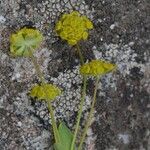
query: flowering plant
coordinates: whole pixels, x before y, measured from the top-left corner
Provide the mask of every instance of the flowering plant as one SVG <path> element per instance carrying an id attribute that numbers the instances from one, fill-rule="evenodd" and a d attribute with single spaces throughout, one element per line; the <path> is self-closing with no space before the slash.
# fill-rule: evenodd
<path id="1" fill-rule="evenodd" d="M 32 61 L 34 65 L 37 74 L 40 80 L 40 84 L 37 84 L 31 88 L 30 95 L 32 98 L 36 98 L 40 100 L 45 100 L 48 105 L 48 109 L 50 114 L 55 141 L 54 148 L 56 150 L 74 150 L 76 149 L 81 150 L 83 143 L 85 139 L 88 128 L 90 126 L 92 115 L 94 111 L 95 101 L 96 103 L 96 97 L 100 76 L 104 75 L 115 69 L 116 65 L 105 61 L 99 60 L 93 60 L 88 63 L 84 63 L 83 55 L 82 54 L 78 42 L 82 40 L 86 40 L 88 37 L 88 30 L 93 28 L 92 22 L 85 16 L 81 16 L 78 11 L 74 11 L 69 14 L 64 14 L 60 19 L 56 25 L 55 29 L 57 33 L 62 39 L 67 41 L 69 45 L 76 45 L 79 55 L 81 61 L 80 72 L 83 78 L 83 87 L 81 95 L 81 101 L 79 105 L 79 109 L 74 133 L 72 134 L 71 130 L 61 121 L 59 127 L 57 127 L 52 106 L 51 101 L 61 94 L 61 90 L 57 87 L 53 85 L 46 82 L 43 74 L 38 63 L 36 58 L 33 53 L 39 46 L 42 41 L 43 37 L 41 33 L 37 29 L 25 28 L 21 29 L 11 36 L 10 41 L 10 51 L 13 55 L 18 56 L 28 56 Z M 76 139 L 79 129 L 83 107 L 84 102 L 86 94 L 87 76 L 92 76 L 96 79 L 94 92 L 90 110 L 88 118 L 86 123 L 79 144 Z"/>
<path id="2" fill-rule="evenodd" d="M 61 94 L 61 90 L 57 87 L 51 84 L 43 84 L 41 85 L 36 85 L 32 87 L 30 94 L 31 97 L 36 98 L 40 100 L 53 100 L 58 96 Z M 48 92 L 45 92 L 46 91 Z"/>
<path id="3" fill-rule="evenodd" d="M 92 29 L 93 28 L 93 24 L 92 23 L 86 16 L 81 16 L 78 11 L 73 11 L 69 14 L 63 14 L 63 15 L 57 23 L 55 29 L 57 33 L 62 39 L 67 41 L 69 45 L 76 45 L 78 41 L 82 40 L 86 40 L 88 37 L 88 29 Z"/>
<path id="4" fill-rule="evenodd" d="M 44 78 L 44 77 L 43 73 L 42 73 L 39 65 L 38 65 L 36 57 L 33 54 L 33 53 L 40 44 L 41 43 L 43 38 L 41 33 L 37 30 L 36 29 L 28 28 L 24 28 L 11 35 L 10 42 L 10 52 L 15 56 L 26 56 L 30 57 L 33 63 L 37 74 L 40 80 L 41 84 L 42 85 L 36 85 L 31 89 L 30 94 L 31 97 L 36 97 L 40 100 L 46 100 L 48 105 L 49 113 L 50 111 L 50 116 L 52 121 L 52 125 L 54 134 L 55 141 L 58 142 L 60 137 L 59 132 L 57 128 L 56 121 L 55 121 L 53 109 L 51 103 L 52 100 L 61 93 L 60 89 L 55 86 L 51 84 L 47 84 Z"/>
<path id="5" fill-rule="evenodd" d="M 116 66 L 115 64 L 109 63 L 105 61 L 99 60 L 93 60 L 90 62 L 85 64 L 80 67 L 80 72 L 82 75 L 95 76 L 103 75 L 113 70 Z"/>

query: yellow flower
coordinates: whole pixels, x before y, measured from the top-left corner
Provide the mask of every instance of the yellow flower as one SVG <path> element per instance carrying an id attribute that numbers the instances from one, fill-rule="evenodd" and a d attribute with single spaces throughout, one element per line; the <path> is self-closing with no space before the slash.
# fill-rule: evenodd
<path id="1" fill-rule="evenodd" d="M 61 94 L 61 90 L 57 87 L 51 84 L 43 84 L 41 85 L 36 85 L 32 87 L 30 94 L 31 97 L 35 98 L 35 97 L 40 100 L 52 100 L 56 98 L 57 96 Z"/>
<path id="2" fill-rule="evenodd" d="M 116 68 L 116 65 L 114 64 L 109 63 L 105 61 L 99 60 L 92 60 L 92 61 L 88 63 L 81 66 L 80 69 L 80 73 L 84 75 L 95 76 L 103 75 L 111 71 Z"/>
<path id="3" fill-rule="evenodd" d="M 57 33 L 62 39 L 67 41 L 69 45 L 73 45 L 77 44 L 78 41 L 82 40 L 86 40 L 88 37 L 88 29 L 92 29 L 93 28 L 93 24 L 92 23 L 86 16 L 81 16 L 78 11 L 73 11 L 69 14 L 64 14 L 57 23 L 55 29 Z"/>
<path id="4" fill-rule="evenodd" d="M 34 51 L 40 44 L 43 38 L 42 34 L 37 30 L 36 29 L 28 28 L 27 29 L 26 27 L 22 29 L 11 35 L 10 40 L 10 52 L 15 56 L 30 56 L 29 50 Z"/>

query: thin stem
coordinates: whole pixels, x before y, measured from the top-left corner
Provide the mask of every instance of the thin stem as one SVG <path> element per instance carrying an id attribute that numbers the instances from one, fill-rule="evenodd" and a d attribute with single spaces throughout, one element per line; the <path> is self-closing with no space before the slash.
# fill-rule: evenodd
<path id="1" fill-rule="evenodd" d="M 81 141 L 79 145 L 78 150 L 81 150 L 82 148 L 82 146 L 86 136 L 88 128 L 89 128 L 91 122 L 93 111 L 94 113 L 94 107 L 96 100 L 96 96 L 98 87 L 99 77 L 97 77 L 96 80 L 94 92 L 92 103 L 89 115 L 87 119 L 88 119 L 84 129 L 83 132 L 83 134 L 80 141 Z"/>
<path id="2" fill-rule="evenodd" d="M 83 76 L 83 89 L 81 99 L 79 111 L 78 113 L 76 126 L 72 142 L 71 146 L 71 150 L 73 150 L 75 146 L 75 143 L 77 135 L 79 128 L 79 126 L 81 118 L 83 106 L 86 93 L 86 85 L 87 77 L 85 76 Z M 77 42 L 76 46 L 79 56 L 81 63 L 82 66 L 84 63 L 84 59 L 82 54 L 78 43 Z"/>
<path id="3" fill-rule="evenodd" d="M 59 142 L 59 134 L 56 123 L 54 116 L 54 114 L 52 106 L 49 100 L 47 100 L 49 112 L 50 112 L 50 116 L 52 121 L 52 125 L 54 134 L 54 136 L 56 143 Z M 32 62 L 33 62 L 36 72 L 41 81 L 42 85 L 43 84 L 47 83 L 45 81 L 44 76 L 38 64 L 36 57 L 35 58 L 31 50 L 29 50 Z M 44 89 L 46 94 L 47 96 L 47 89 Z"/>
<path id="4" fill-rule="evenodd" d="M 73 150 L 75 146 L 75 143 L 77 135 L 79 128 L 79 126 L 81 118 L 83 107 L 84 102 L 86 93 L 86 85 L 87 77 L 85 76 L 83 76 L 83 89 L 81 98 L 80 107 L 78 114 L 76 127 L 75 130 L 74 135 L 71 146 L 71 150 Z"/>
<path id="5" fill-rule="evenodd" d="M 54 135 L 56 143 L 58 143 L 60 139 L 59 138 L 59 134 L 55 120 L 54 115 L 53 109 L 50 101 L 48 101 L 48 109 L 49 109 L 52 122 L 53 132 L 54 130 Z"/>
<path id="6" fill-rule="evenodd" d="M 77 49 L 80 59 L 82 66 L 84 63 L 84 59 L 80 49 L 79 44 L 76 44 Z"/>

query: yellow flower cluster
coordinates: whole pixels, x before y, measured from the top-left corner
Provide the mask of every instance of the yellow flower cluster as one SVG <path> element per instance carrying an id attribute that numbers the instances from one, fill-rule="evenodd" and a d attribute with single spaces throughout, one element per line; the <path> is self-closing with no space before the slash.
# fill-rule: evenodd
<path id="1" fill-rule="evenodd" d="M 43 84 L 41 85 L 37 85 L 33 86 L 32 90 L 31 88 L 30 96 L 34 98 L 36 97 L 37 99 L 42 100 L 52 100 L 56 98 L 57 96 L 61 94 L 61 90 L 57 87 L 51 84 Z"/>
<path id="2" fill-rule="evenodd" d="M 81 66 L 80 69 L 80 73 L 84 75 L 96 76 L 103 75 L 111 71 L 116 68 L 116 65 L 114 64 L 109 63 L 105 61 L 97 60 L 92 60 L 92 61 L 88 63 Z"/>
<path id="3" fill-rule="evenodd" d="M 93 24 L 92 23 L 86 16 L 81 16 L 78 11 L 73 11 L 69 14 L 64 14 L 61 18 L 56 25 L 55 29 L 57 33 L 62 39 L 67 40 L 67 41 L 69 45 L 73 45 L 77 44 L 77 42 L 83 39 L 84 40 L 86 40 L 88 38 L 88 34 L 87 30 L 93 28 Z"/>
<path id="4" fill-rule="evenodd" d="M 37 30 L 36 29 L 28 28 L 27 29 L 26 27 L 22 29 L 15 33 L 11 35 L 10 42 L 10 49 L 11 53 L 15 56 L 30 56 L 29 50 L 34 51 L 40 44 L 43 38 L 42 34 Z"/>

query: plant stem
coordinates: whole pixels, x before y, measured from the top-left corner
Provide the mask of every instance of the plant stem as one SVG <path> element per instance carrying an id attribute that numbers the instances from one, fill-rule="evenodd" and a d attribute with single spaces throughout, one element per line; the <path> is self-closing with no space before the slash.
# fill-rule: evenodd
<path id="1" fill-rule="evenodd" d="M 88 128 L 89 128 L 91 122 L 93 111 L 94 113 L 94 107 L 96 100 L 96 96 L 98 87 L 99 77 L 97 77 L 96 80 L 94 92 L 92 103 L 89 115 L 87 119 L 88 119 L 84 129 L 83 132 L 83 134 L 80 141 L 81 141 L 79 145 L 78 150 L 81 150 L 82 148 L 82 146 L 86 136 Z"/>
<path id="2" fill-rule="evenodd" d="M 49 112 L 50 112 L 50 116 L 52 121 L 52 125 L 54 134 L 54 136 L 56 143 L 59 142 L 59 134 L 56 123 L 54 116 L 54 114 L 52 106 L 49 100 L 47 100 Z M 31 50 L 28 52 L 30 52 L 30 56 L 35 68 L 37 74 L 40 79 L 42 84 L 45 84 L 46 83 L 44 77 L 44 76 L 38 64 L 36 57 L 35 58 Z M 47 89 L 44 89 L 46 94 L 47 94 Z"/>
<path id="3" fill-rule="evenodd" d="M 77 42 L 76 46 L 79 56 L 81 63 L 82 66 L 84 63 L 84 59 L 82 54 L 78 43 Z"/>
<path id="4" fill-rule="evenodd" d="M 53 109 L 50 101 L 48 101 L 48 109 L 49 109 L 52 122 L 53 132 L 54 132 L 55 142 L 58 143 L 60 139 L 59 138 L 59 134 L 55 120 L 54 115 Z"/>
<path id="5" fill-rule="evenodd" d="M 73 150 L 75 146 L 76 139 L 79 128 L 79 126 L 81 118 L 83 106 L 86 93 L 86 85 L 87 77 L 85 76 L 83 76 L 83 87 L 81 99 L 80 106 L 78 113 L 76 126 L 72 142 L 71 146 L 71 150 Z M 84 59 L 82 54 L 78 43 L 77 42 L 76 46 L 79 56 L 81 63 L 82 66 L 84 63 Z"/>
<path id="6" fill-rule="evenodd" d="M 77 135 L 79 128 L 79 126 L 81 118 L 83 106 L 86 93 L 86 85 L 87 77 L 85 76 L 83 76 L 83 89 L 81 98 L 80 107 L 78 114 L 76 127 L 75 130 L 74 135 L 71 146 L 71 150 L 73 150 L 75 146 L 75 143 Z"/>

